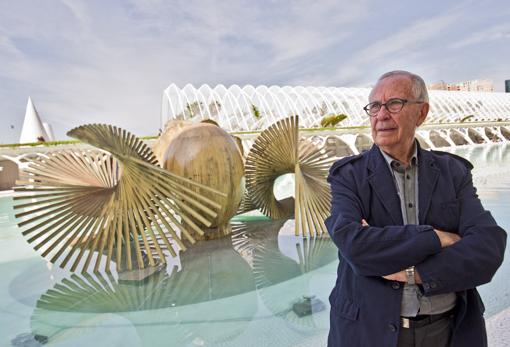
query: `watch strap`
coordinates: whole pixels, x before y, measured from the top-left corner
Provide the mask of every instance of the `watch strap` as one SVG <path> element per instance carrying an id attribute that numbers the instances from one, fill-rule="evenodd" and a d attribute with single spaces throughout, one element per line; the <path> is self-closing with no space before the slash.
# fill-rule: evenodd
<path id="1" fill-rule="evenodd" d="M 405 271 L 407 279 L 407 283 L 413 285 L 415 284 L 415 267 L 413 266 L 406 268 Z"/>

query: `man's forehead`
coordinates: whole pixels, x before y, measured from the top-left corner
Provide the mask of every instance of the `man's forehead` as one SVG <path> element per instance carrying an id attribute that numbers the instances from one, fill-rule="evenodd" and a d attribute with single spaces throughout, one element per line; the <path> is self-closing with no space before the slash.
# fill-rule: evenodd
<path id="1" fill-rule="evenodd" d="M 389 95 L 391 98 L 391 94 L 395 94 L 395 96 L 405 97 L 411 94 L 412 90 L 412 81 L 407 76 L 401 75 L 397 75 L 395 76 L 390 76 L 378 81 L 370 93 L 369 97 L 372 98 L 376 96 L 380 96 Z"/>

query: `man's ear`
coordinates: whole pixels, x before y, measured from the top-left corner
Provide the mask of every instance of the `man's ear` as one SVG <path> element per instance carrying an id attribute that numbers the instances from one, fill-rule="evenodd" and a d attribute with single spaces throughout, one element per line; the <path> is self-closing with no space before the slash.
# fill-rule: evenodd
<path id="1" fill-rule="evenodd" d="M 427 116 L 429 109 L 429 103 L 424 103 L 421 108 L 420 111 L 419 117 L 418 117 L 416 126 L 419 127 L 425 120 Z"/>

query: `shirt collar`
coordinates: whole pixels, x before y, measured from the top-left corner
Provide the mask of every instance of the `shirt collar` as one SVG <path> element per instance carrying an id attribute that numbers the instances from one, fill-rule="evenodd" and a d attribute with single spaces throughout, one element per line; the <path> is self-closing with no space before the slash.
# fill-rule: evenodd
<path id="1" fill-rule="evenodd" d="M 390 169 L 397 169 L 399 168 L 404 169 L 404 165 L 399 161 L 393 158 L 388 154 L 385 152 L 380 148 L 379 149 L 388 165 Z M 410 160 L 410 165 L 414 165 L 413 166 L 418 164 L 418 157 L 417 152 L 418 146 L 415 139 L 414 144 L 414 148 L 413 153 Z"/>

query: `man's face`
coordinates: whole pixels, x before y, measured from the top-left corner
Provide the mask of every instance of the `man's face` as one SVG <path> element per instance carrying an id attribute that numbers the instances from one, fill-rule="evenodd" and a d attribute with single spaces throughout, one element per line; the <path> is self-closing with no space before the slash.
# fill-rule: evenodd
<path id="1" fill-rule="evenodd" d="M 425 119 L 428 112 L 428 104 L 424 103 L 420 104 L 410 103 L 406 103 L 400 112 L 396 113 L 389 113 L 386 107 L 382 107 L 376 116 L 370 118 L 373 141 L 383 150 L 391 154 L 409 150 L 412 146 L 416 127 L 422 124 Z M 396 98 L 405 99 L 409 101 L 417 101 L 412 91 L 412 81 L 406 76 L 401 76 L 397 75 L 386 78 L 378 82 L 372 91 L 369 98 L 369 102 L 375 102 L 386 103 L 388 99 Z"/>

